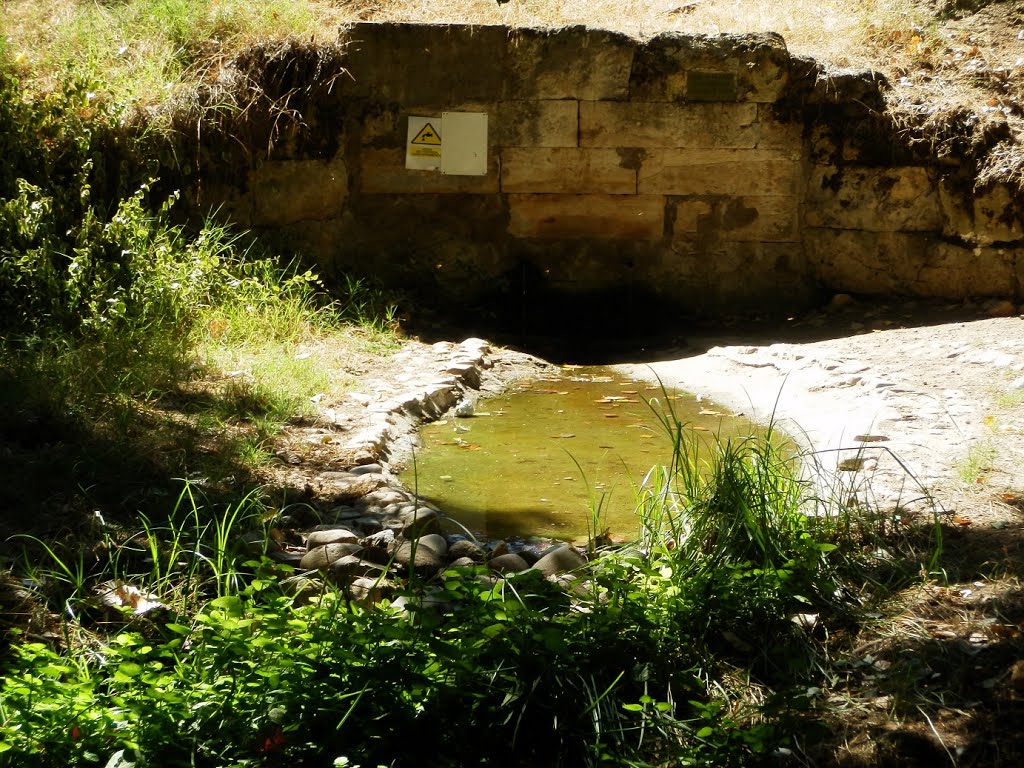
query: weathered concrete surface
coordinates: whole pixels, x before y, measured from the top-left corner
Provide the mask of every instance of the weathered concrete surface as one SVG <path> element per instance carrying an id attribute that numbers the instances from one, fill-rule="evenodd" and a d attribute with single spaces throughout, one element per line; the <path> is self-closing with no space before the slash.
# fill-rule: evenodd
<path id="1" fill-rule="evenodd" d="M 806 229 L 803 234 L 812 262 L 811 268 L 820 275 L 823 283 L 837 291 L 847 291 L 869 295 L 893 295 L 906 294 L 939 298 L 1010 297 L 1017 295 L 1020 289 L 1017 273 L 1021 250 L 986 247 L 967 247 L 939 241 L 923 232 L 871 232 L 835 229 Z"/>
<path id="2" fill-rule="evenodd" d="M 808 180 L 804 221 L 806 227 L 826 227 L 861 231 L 936 232 L 942 229 L 943 221 L 933 173 L 922 167 L 863 168 L 843 169 L 832 167 L 814 167 Z"/>
<path id="3" fill-rule="evenodd" d="M 631 98 L 653 101 L 727 101 L 774 102 L 782 96 L 790 80 L 790 60 L 783 39 L 775 34 L 705 37 L 670 33 L 657 36 L 636 51 L 631 80 Z"/>
<path id="4" fill-rule="evenodd" d="M 802 184 L 802 168 L 800 163 L 778 152 L 754 150 L 717 149 L 700 152 L 676 149 L 647 151 L 639 171 L 639 192 L 683 196 L 734 195 L 798 195 Z"/>
<path id="5" fill-rule="evenodd" d="M 565 238 L 588 239 L 594 237 L 631 240 L 660 240 L 664 230 L 664 196 L 567 195 L 536 195 L 509 195 L 510 233 L 514 236 L 524 238 Z"/>
<path id="6" fill-rule="evenodd" d="M 501 187 L 506 193 L 561 193 L 572 194 L 595 193 L 634 195 L 637 191 L 637 170 L 615 149 L 590 149 L 574 148 L 530 148 L 508 149 L 502 153 L 502 166 Z"/>
<path id="7" fill-rule="evenodd" d="M 582 296 L 589 290 L 608 292 L 617 280 L 633 294 L 655 297 L 659 308 L 644 302 L 628 316 L 640 326 L 685 314 L 728 315 L 800 309 L 830 291 L 946 297 L 1021 296 L 1024 198 L 1016 188 L 994 183 L 977 188 L 969 167 L 936 154 L 885 118 L 884 81 L 872 72 L 827 72 L 814 62 L 791 57 L 778 35 L 712 36 L 663 35 L 641 43 L 618 34 L 576 27 L 554 31 L 432 25 L 364 23 L 349 28 L 340 57 L 345 69 L 304 108 L 302 121 L 263 147 L 250 147 L 245 166 L 217 169 L 214 153 L 190 198 L 212 207 L 223 202 L 226 215 L 316 259 L 325 275 L 361 273 L 406 290 L 419 302 L 520 319 L 532 309 L 528 296 Z M 478 177 L 405 169 L 408 117 L 438 118 L 447 110 L 488 114 L 487 173 Z M 266 61 L 269 93 L 286 87 L 286 62 Z M 611 295 L 594 293 L 595 317 Z"/>
<path id="8" fill-rule="evenodd" d="M 314 221 L 336 218 L 342 214 L 348 194 L 348 172 L 343 158 L 335 157 L 325 162 L 318 160 L 270 161 L 255 169 L 250 176 L 250 187 L 253 203 L 251 224 L 255 226 L 280 226 L 306 221 Z"/>

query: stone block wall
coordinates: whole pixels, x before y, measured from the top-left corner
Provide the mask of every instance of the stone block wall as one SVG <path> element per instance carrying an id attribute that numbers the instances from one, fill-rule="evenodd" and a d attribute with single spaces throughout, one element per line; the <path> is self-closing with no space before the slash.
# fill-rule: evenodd
<path id="1" fill-rule="evenodd" d="M 699 37 L 665 35 L 643 43 L 603 31 L 572 28 L 551 32 L 490 27 L 360 24 L 349 29 L 343 61 L 346 71 L 306 116 L 299 139 L 269 145 L 236 178 L 210 183 L 228 212 L 244 225 L 278 234 L 287 245 L 314 255 L 326 271 L 367 273 L 441 304 L 527 311 L 563 306 L 562 320 L 585 307 L 595 316 L 642 320 L 653 313 L 730 314 L 764 310 L 793 311 L 829 291 L 940 296 L 1020 296 L 1023 269 L 1021 208 L 1015 192 L 999 186 L 979 195 L 965 194 L 950 162 L 902 151 L 897 135 L 864 138 L 878 126 L 879 83 L 869 77 L 830 78 L 813 62 L 792 58 L 778 35 Z M 487 174 L 464 177 L 404 168 L 408 116 L 439 117 L 444 111 L 488 113 Z"/>

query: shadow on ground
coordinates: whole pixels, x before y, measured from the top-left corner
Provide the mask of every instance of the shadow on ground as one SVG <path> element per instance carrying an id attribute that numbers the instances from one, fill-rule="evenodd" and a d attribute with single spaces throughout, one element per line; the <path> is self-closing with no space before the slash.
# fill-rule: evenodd
<path id="1" fill-rule="evenodd" d="M 242 460 L 238 442 L 244 438 L 244 430 L 213 426 L 206 428 L 184 415 L 208 408 L 208 403 L 190 403 L 187 396 L 177 396 L 173 410 L 154 407 L 143 410 L 113 407 L 101 422 L 66 414 L 33 398 L 22 398 L 14 387 L 5 388 L 0 404 L 0 484 L 6 490 L 0 502 L 0 557 L 14 557 L 21 551 L 23 542 L 10 537 L 28 535 L 53 540 L 96 534 L 100 515 L 105 522 L 131 525 L 140 511 L 156 522 L 168 519 L 187 480 L 204 498 L 213 503 L 235 501 L 257 483 L 250 466 Z"/>
<path id="2" fill-rule="evenodd" d="M 947 529 L 942 561 L 947 579 L 943 587 L 932 584 L 913 590 L 899 610 L 878 627 L 864 628 L 835 666 L 837 678 L 830 703 L 836 713 L 829 718 L 834 737 L 809 752 L 814 764 L 856 768 L 875 766 L 992 768 L 1024 765 L 1024 589 L 1019 578 L 1024 574 L 1024 527 L 1020 513 L 1010 529 Z"/>
<path id="3" fill-rule="evenodd" d="M 737 316 L 713 320 L 656 310 L 646 312 L 632 304 L 618 304 L 611 300 L 598 302 L 566 300 L 565 305 L 536 308 L 536 314 L 514 312 L 489 316 L 424 312 L 403 321 L 404 329 L 428 343 L 477 336 L 561 364 L 603 365 L 625 363 L 641 363 L 699 355 L 713 346 L 740 344 L 762 346 L 778 343 L 800 343 L 830 340 L 878 330 L 906 327 L 921 327 L 990 318 L 983 305 L 903 299 L 883 300 L 864 298 L 811 309 L 791 315 Z"/>

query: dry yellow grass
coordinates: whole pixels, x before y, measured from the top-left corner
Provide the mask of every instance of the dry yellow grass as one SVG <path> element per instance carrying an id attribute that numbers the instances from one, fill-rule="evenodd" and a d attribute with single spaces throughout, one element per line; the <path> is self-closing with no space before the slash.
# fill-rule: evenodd
<path id="1" fill-rule="evenodd" d="M 892 36 L 899 37 L 927 23 L 928 17 L 913 0 L 853 0 L 790 0 L 770 4 L 759 0 L 567 0 L 558 3 L 541 0 L 514 0 L 500 5 L 494 0 L 451 0 L 442 4 L 425 0 L 354 0 L 341 5 L 354 19 L 443 23 L 500 24 L 518 27 L 561 27 L 578 24 L 622 32 L 643 39 L 666 31 L 714 35 L 726 33 L 775 32 L 783 36 L 792 52 L 811 56 L 839 66 L 866 66 L 873 62 L 878 43 Z"/>
<path id="2" fill-rule="evenodd" d="M 774 3 L 750 0 L 512 0 L 500 5 L 494 0 L 274 0 L 256 3 L 245 0 L 129 0 L 117 3 L 99 3 L 76 0 L 3 0 L 0 33 L 6 40 L 7 54 L 18 62 L 25 77 L 44 89 L 71 68 L 104 84 L 115 97 L 144 102 L 161 101 L 176 85 L 193 81 L 253 40 L 293 36 L 330 42 L 345 25 L 358 21 L 403 21 L 436 23 L 503 24 L 515 27 L 556 28 L 577 25 L 614 30 L 644 39 L 666 31 L 706 34 L 774 31 L 782 35 L 793 52 L 811 56 L 838 66 L 866 66 L 877 57 L 879 47 L 907 37 L 926 20 L 913 0 L 858 0 L 792 0 Z"/>
<path id="3" fill-rule="evenodd" d="M 441 4 L 424 0 L 356 0 L 344 6 L 356 12 L 358 18 L 381 21 L 414 21 L 440 23 L 504 24 L 520 27 L 560 27 L 579 24 L 623 32 L 643 39 L 667 31 L 703 34 L 758 32 L 777 32 L 783 36 L 791 50 L 841 64 L 863 64 L 870 60 L 870 30 L 911 27 L 923 22 L 910 0 L 845 2 L 838 0 L 792 0 L 768 4 L 760 0 L 592 0 L 566 0 L 562 2 L 543 2 L 539 0 L 513 0 L 500 6 L 493 0 L 454 0 Z"/>

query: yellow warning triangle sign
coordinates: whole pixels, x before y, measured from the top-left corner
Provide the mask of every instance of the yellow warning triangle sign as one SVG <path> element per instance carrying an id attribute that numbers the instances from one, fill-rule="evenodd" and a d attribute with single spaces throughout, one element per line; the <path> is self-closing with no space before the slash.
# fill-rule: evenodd
<path id="1" fill-rule="evenodd" d="M 440 137 L 430 123 L 426 123 L 412 140 L 410 144 L 441 146 L 442 142 Z"/>

